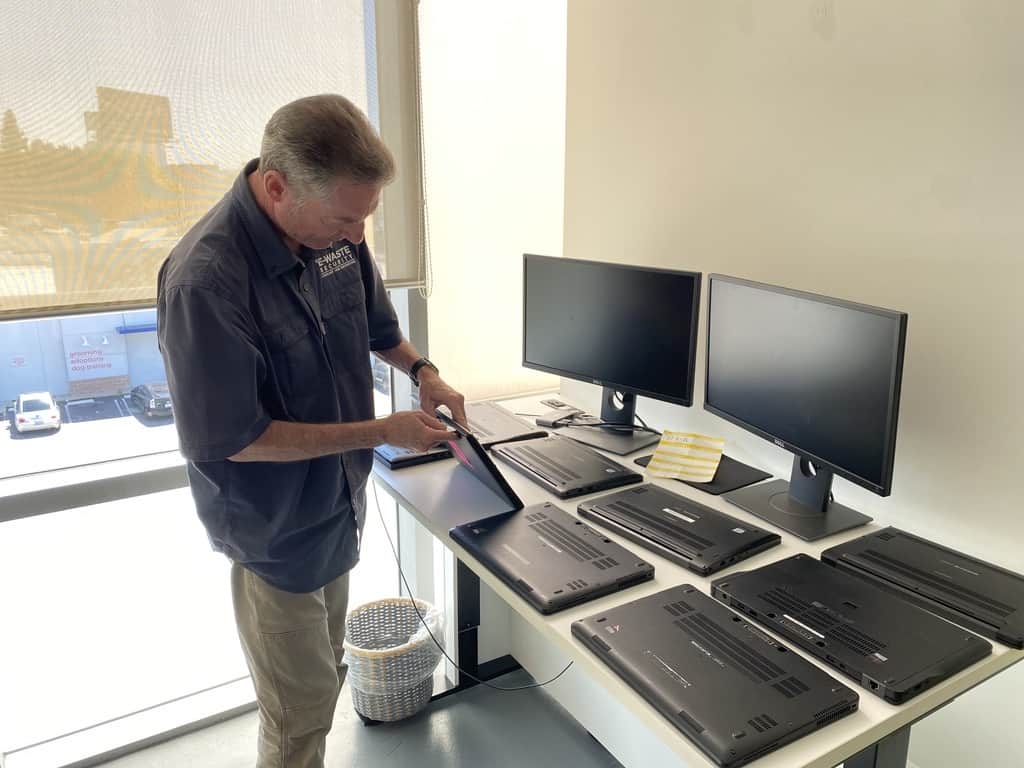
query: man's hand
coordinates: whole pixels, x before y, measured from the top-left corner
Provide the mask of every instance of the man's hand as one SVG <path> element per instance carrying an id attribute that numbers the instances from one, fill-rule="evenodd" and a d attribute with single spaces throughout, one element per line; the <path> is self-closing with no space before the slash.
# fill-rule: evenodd
<path id="1" fill-rule="evenodd" d="M 467 419 L 465 411 L 465 400 L 464 396 L 452 388 L 431 369 L 424 367 L 419 374 L 420 385 L 419 390 L 419 400 L 423 412 L 432 415 L 438 405 L 446 405 L 451 411 L 453 419 L 462 426 L 467 426 Z"/>
<path id="2" fill-rule="evenodd" d="M 400 411 L 383 419 L 385 441 L 389 444 L 418 451 L 425 451 L 432 447 L 453 437 L 454 433 L 445 429 L 443 424 L 434 417 L 418 411 Z"/>

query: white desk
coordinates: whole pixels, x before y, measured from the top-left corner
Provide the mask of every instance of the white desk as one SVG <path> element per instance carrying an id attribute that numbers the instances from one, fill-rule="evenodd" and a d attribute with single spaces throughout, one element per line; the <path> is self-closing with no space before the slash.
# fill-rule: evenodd
<path id="1" fill-rule="evenodd" d="M 681 583 L 690 583 L 709 595 L 711 580 L 733 571 L 748 570 L 803 552 L 817 558 L 822 550 L 869 532 L 878 526 L 863 527 L 816 542 L 805 542 L 783 532 L 781 545 L 705 579 L 604 529 L 600 530 L 627 548 L 641 553 L 656 569 L 654 580 L 549 616 L 542 616 L 448 537 L 449 528 L 506 509 L 451 459 L 395 471 L 375 464 L 376 483 L 402 505 L 502 599 L 508 610 L 508 652 L 539 681 L 549 679 L 572 660 L 571 670 L 544 689 L 553 696 L 627 768 L 711 767 L 715 764 L 570 634 L 572 621 Z M 910 725 L 1024 658 L 1024 653 L 993 642 L 993 655 L 900 706 L 893 706 L 800 651 L 804 658 L 860 693 L 859 711 L 755 761 L 758 768 L 831 768 L 847 760 L 847 768 L 905 766 Z M 580 499 L 561 501 L 502 463 L 496 463 L 526 505 L 549 501 L 574 514 Z M 755 524 L 766 524 L 725 501 L 672 480 L 648 479 L 694 500 Z M 539 396 L 503 402 L 511 411 L 540 412 Z M 633 468 L 632 457 L 613 457 Z M 792 649 L 794 645 L 776 636 Z"/>

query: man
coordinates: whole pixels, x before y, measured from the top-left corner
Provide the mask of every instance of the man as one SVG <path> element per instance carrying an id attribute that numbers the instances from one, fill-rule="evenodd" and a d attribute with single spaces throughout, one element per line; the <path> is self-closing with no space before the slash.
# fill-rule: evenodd
<path id="1" fill-rule="evenodd" d="M 357 561 L 373 447 L 383 443 L 423 450 L 449 436 L 432 414 L 435 405 L 446 404 L 464 424 L 464 401 L 401 334 L 394 311 L 364 240 L 364 222 L 377 206 L 381 189 L 394 175 L 394 160 L 361 112 L 341 95 L 323 95 L 296 100 L 277 111 L 266 126 L 259 160 L 249 162 L 227 195 L 186 234 L 161 267 L 158 289 L 158 338 L 166 367 L 180 441 L 197 510 L 214 548 L 230 557 L 233 603 L 239 635 L 256 691 L 260 711 L 259 768 L 323 766 L 325 742 L 346 668 L 342 660 L 349 571 Z M 370 351 L 418 382 L 423 412 L 401 412 L 374 419 Z"/>

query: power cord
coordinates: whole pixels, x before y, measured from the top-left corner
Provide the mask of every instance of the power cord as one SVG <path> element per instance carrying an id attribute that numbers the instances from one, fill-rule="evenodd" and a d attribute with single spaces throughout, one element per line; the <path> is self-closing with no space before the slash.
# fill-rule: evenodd
<path id="1" fill-rule="evenodd" d="M 590 421 L 586 422 L 578 422 L 570 417 L 565 426 L 569 426 L 582 428 L 587 427 L 600 428 L 612 431 L 625 432 L 631 433 L 636 432 L 645 432 L 658 435 L 662 433 L 651 428 L 637 416 L 637 420 L 641 421 L 641 425 L 601 421 L 595 422 Z"/>
<path id="2" fill-rule="evenodd" d="M 460 667 L 447 653 L 444 648 L 434 636 L 414 600 L 411 604 L 426 632 L 445 658 L 462 674 L 474 681 L 491 689 L 504 692 L 512 692 L 543 687 L 552 683 L 558 679 L 573 665 L 573 661 L 569 662 L 560 672 L 545 682 L 509 687 L 498 686 L 476 677 Z M 374 501 L 382 527 L 396 562 L 401 579 L 409 595 L 413 596 L 413 592 L 401 568 L 399 557 L 396 549 L 388 531 L 379 503 L 376 483 L 371 481 Z"/>

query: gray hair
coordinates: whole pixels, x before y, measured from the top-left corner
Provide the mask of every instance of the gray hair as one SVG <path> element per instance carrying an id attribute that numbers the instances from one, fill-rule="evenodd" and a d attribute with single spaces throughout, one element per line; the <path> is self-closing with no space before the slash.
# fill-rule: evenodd
<path id="1" fill-rule="evenodd" d="M 280 172 L 301 200 L 311 194 L 322 199 L 330 193 L 332 186 L 340 181 L 383 186 L 391 181 L 396 173 L 392 154 L 377 134 L 363 112 L 345 97 L 335 94 L 322 94 L 302 98 L 284 105 L 275 112 L 266 125 L 262 142 L 259 169 L 262 174 L 272 170 Z"/>

